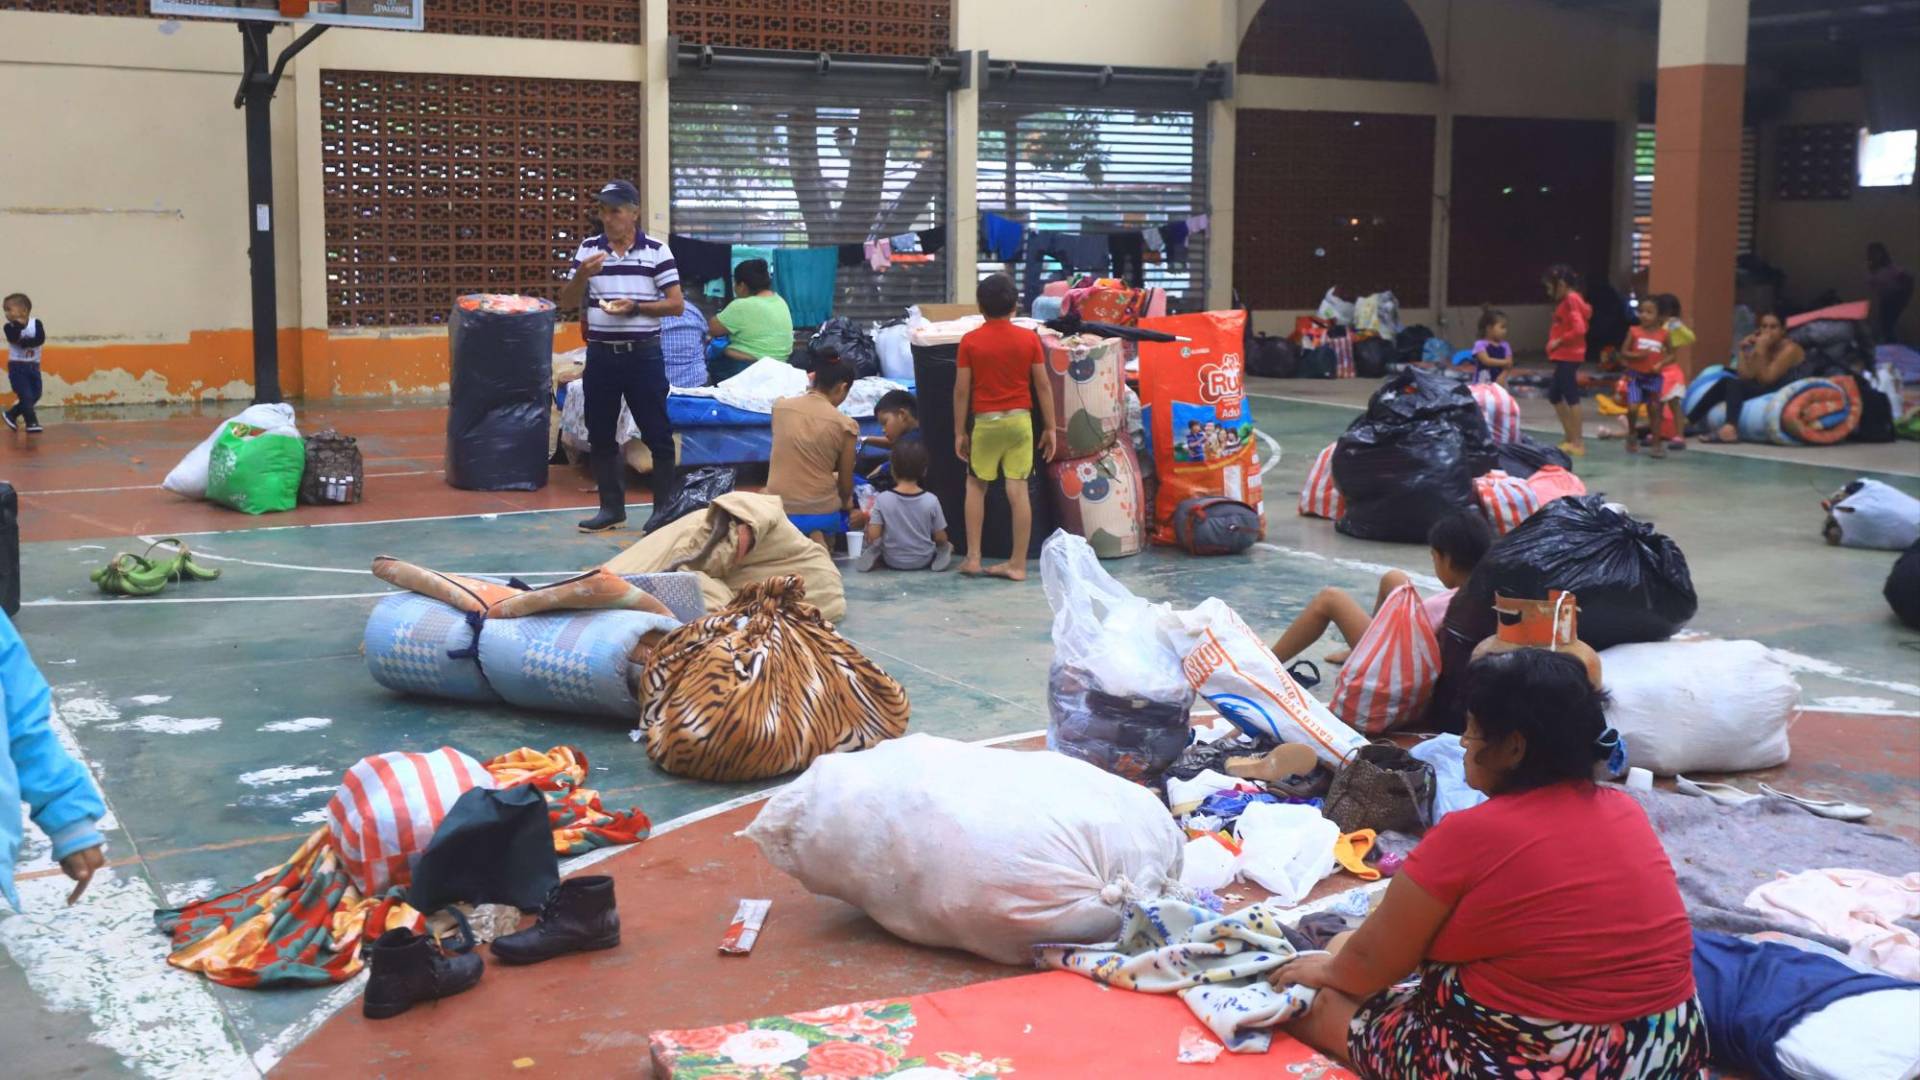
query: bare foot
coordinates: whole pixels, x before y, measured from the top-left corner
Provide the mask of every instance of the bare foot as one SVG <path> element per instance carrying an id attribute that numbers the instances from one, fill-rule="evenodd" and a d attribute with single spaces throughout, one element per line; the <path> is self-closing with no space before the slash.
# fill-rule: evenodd
<path id="1" fill-rule="evenodd" d="M 1325 658 L 1326 662 L 1332 665 L 1340 665 L 1345 663 L 1351 656 L 1351 649 L 1337 649 L 1327 654 Z"/>
<path id="2" fill-rule="evenodd" d="M 1025 567 L 1015 565 L 1009 562 L 995 565 L 987 568 L 983 571 L 984 576 L 1001 578 L 1012 581 L 1024 581 L 1026 577 Z"/>
<path id="3" fill-rule="evenodd" d="M 962 563 L 958 569 L 958 573 L 963 576 L 979 576 L 982 571 L 980 562 L 976 559 L 967 559 Z"/>

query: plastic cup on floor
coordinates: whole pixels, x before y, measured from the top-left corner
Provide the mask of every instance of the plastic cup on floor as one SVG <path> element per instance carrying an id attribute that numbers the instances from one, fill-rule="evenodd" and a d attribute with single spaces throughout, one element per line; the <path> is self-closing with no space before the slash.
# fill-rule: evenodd
<path id="1" fill-rule="evenodd" d="M 1625 786 L 1631 790 L 1644 791 L 1652 791 L 1653 781 L 1653 775 L 1649 770 L 1639 767 L 1633 767 L 1628 770 Z"/>
<path id="2" fill-rule="evenodd" d="M 857 532 L 848 532 L 846 536 L 847 553 L 850 558 L 858 558 L 862 554 L 864 546 L 864 534 Z"/>

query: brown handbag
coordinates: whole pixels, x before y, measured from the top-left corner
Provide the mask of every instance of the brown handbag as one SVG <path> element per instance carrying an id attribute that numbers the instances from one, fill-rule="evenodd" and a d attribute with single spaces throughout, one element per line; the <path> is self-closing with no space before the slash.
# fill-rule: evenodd
<path id="1" fill-rule="evenodd" d="M 1321 813 L 1335 823 L 1343 834 L 1363 829 L 1419 834 L 1430 825 L 1436 785 L 1433 767 L 1392 743 L 1380 742 L 1359 748 L 1336 772 Z"/>
<path id="2" fill-rule="evenodd" d="M 905 733 L 910 708 L 904 689 L 835 630 L 814 605 L 804 602 L 805 588 L 798 576 L 781 576 L 746 586 L 722 612 L 672 630 L 656 647 L 645 668 L 641 715 L 649 755 L 665 772 L 707 780 L 732 781 L 764 779 L 804 769 L 820 754 L 864 749 Z"/>

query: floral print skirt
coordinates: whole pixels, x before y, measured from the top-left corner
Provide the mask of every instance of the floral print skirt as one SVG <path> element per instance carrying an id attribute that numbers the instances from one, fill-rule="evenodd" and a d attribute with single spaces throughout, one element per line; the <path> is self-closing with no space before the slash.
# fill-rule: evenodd
<path id="1" fill-rule="evenodd" d="M 1367 1000 L 1356 1013 L 1348 1036 L 1352 1069 L 1367 1080 L 1457 1077 L 1497 1080 L 1688 1080 L 1702 1076 L 1707 1062 L 1708 1038 L 1697 1000 L 1692 999 L 1663 1012 L 1617 1023 L 1585 1024 L 1532 1019 L 1488 1008 L 1472 1000 L 1461 987 L 1456 967 L 1427 964 L 1417 985 L 1383 992 Z"/>

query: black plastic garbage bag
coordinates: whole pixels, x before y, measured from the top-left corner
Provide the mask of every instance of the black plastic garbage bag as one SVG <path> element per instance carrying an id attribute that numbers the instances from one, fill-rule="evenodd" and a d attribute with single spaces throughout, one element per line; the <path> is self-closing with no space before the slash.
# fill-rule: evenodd
<path id="1" fill-rule="evenodd" d="M 1920 542 L 1915 542 L 1896 561 L 1884 585 L 1883 595 L 1900 621 L 1911 629 L 1920 630 Z"/>
<path id="2" fill-rule="evenodd" d="M 1517 478 L 1527 478 L 1544 466 L 1553 465 L 1574 472 L 1571 457 L 1556 447 L 1542 443 L 1523 432 L 1519 439 L 1512 442 L 1498 443 L 1495 448 L 1500 469 Z"/>
<path id="3" fill-rule="evenodd" d="M 1295 378 L 1298 372 L 1299 356 L 1297 349 L 1286 338 L 1260 334 L 1255 337 L 1252 347 L 1247 356 L 1247 373 L 1256 376 L 1276 378 Z"/>
<path id="4" fill-rule="evenodd" d="M 1295 377 L 1330 379 L 1336 376 L 1338 358 L 1331 346 L 1322 345 L 1309 349 L 1299 351 Z"/>
<path id="5" fill-rule="evenodd" d="M 1393 344 L 1379 337 L 1369 337 L 1355 342 L 1352 347 L 1354 365 L 1356 376 L 1365 379 L 1381 378 L 1386 375 L 1388 365 L 1396 359 L 1396 351 Z"/>
<path id="6" fill-rule="evenodd" d="M 1423 325 L 1416 325 L 1403 328 L 1393 341 L 1397 361 L 1403 364 L 1410 364 L 1422 361 L 1426 342 L 1434 336 L 1430 328 Z"/>
<path id="7" fill-rule="evenodd" d="M 1473 479 L 1495 467 L 1497 460 L 1485 417 L 1464 383 L 1417 369 L 1407 369 L 1389 379 L 1370 399 L 1367 413 L 1353 423 L 1339 439 L 1331 462 L 1335 481 L 1346 501 L 1346 512 L 1335 526 L 1340 532 L 1362 539 L 1415 543 L 1424 542 L 1431 526 L 1451 512 L 1479 507 Z"/>
<path id="8" fill-rule="evenodd" d="M 715 498 L 734 491 L 738 476 L 734 468 L 721 466 L 707 466 L 690 470 L 682 476 L 679 489 L 667 500 L 655 507 L 647 523 L 647 531 L 652 532 L 676 520 L 706 508 Z"/>
<path id="9" fill-rule="evenodd" d="M 835 356 L 843 363 L 851 364 L 859 377 L 880 376 L 881 367 L 877 348 L 871 336 L 850 319 L 836 316 L 822 325 L 809 340 L 809 349 L 816 363 L 830 355 Z"/>
<path id="10" fill-rule="evenodd" d="M 467 490 L 539 490 L 548 480 L 553 340 L 555 309 L 509 313 L 475 310 L 456 302 L 449 321 L 450 371 L 445 471 L 448 485 Z"/>
<path id="11" fill-rule="evenodd" d="M 1456 625 L 1476 642 L 1493 632 L 1492 604 L 1495 592 L 1521 598 L 1545 598 L 1550 590 L 1570 591 L 1577 596 L 1579 638 L 1598 651 L 1620 644 L 1666 640 L 1696 614 L 1698 602 L 1685 557 L 1676 544 L 1649 524 L 1605 507 L 1604 496 L 1564 497 L 1546 505 L 1492 546 L 1462 591 L 1470 606 Z M 1451 606 L 1448 623 L 1455 626 Z"/>

